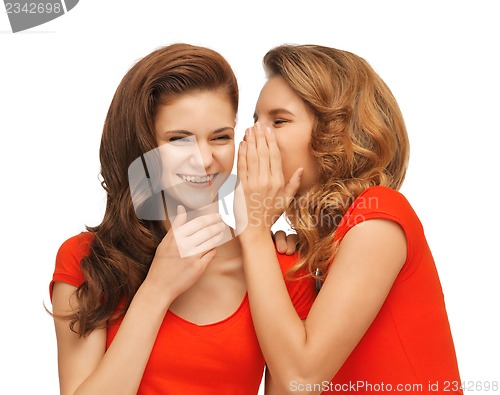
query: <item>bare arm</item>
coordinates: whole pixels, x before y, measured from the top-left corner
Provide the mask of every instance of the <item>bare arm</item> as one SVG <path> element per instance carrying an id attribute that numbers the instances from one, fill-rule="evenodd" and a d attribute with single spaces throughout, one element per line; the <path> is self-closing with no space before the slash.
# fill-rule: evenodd
<path id="1" fill-rule="evenodd" d="M 169 298 L 155 292 L 144 285 L 138 291 L 122 323 L 118 332 L 109 349 L 105 353 L 106 335 L 106 329 L 99 329 L 94 331 L 87 337 L 81 338 L 70 330 L 67 320 L 55 319 L 56 334 L 57 338 L 60 386 L 61 394 L 95 394 L 99 393 L 114 394 L 136 394 L 147 362 L 157 334 L 165 313 L 170 303 Z M 54 286 L 53 297 L 53 309 L 56 314 L 67 313 L 69 309 L 69 301 L 76 287 L 58 281 Z M 165 300 L 159 303 L 161 299 Z"/>
<path id="2" fill-rule="evenodd" d="M 279 391 L 277 386 L 274 382 L 272 377 L 268 366 L 266 366 L 264 378 L 264 382 L 265 386 L 264 387 L 265 391 L 264 392 L 265 395 L 279 395 L 284 393 L 283 391 Z M 294 387 L 292 382 L 288 387 L 292 390 L 299 389 L 299 387 L 298 386 Z M 301 321 L 305 323 L 305 320 Z"/>
<path id="3" fill-rule="evenodd" d="M 266 367 L 264 379 L 264 394 L 267 395 L 279 395 L 279 393 L 274 383 L 273 382 L 272 377 L 270 373 L 268 368 Z"/>

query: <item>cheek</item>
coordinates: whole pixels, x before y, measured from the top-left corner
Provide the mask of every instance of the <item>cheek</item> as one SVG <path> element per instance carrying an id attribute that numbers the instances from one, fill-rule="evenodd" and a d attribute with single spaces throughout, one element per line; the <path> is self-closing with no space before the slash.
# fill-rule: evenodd
<path id="1" fill-rule="evenodd" d="M 191 153 L 189 149 L 182 147 L 170 145 L 165 145 L 162 155 L 163 168 L 166 173 L 171 173 L 176 171 L 183 167 L 182 165 L 186 163 Z"/>
<path id="2" fill-rule="evenodd" d="M 282 166 L 285 180 L 289 180 L 290 178 L 298 168 L 303 167 L 305 171 L 302 177 L 302 186 L 310 187 L 313 184 L 317 177 L 316 172 L 316 163 L 310 152 L 309 144 L 309 140 L 299 137 L 286 139 L 277 136 L 277 142 L 280 150 L 282 161 Z"/>
<path id="3" fill-rule="evenodd" d="M 277 133 L 276 135 L 278 148 L 279 148 L 281 157 L 283 174 L 286 181 L 290 178 L 293 173 L 292 169 L 294 165 L 298 158 L 296 158 L 292 155 L 289 155 L 290 149 L 290 142 L 286 142 L 284 138 Z"/>
<path id="4" fill-rule="evenodd" d="M 235 157 L 235 146 L 231 144 L 231 145 L 224 146 L 220 147 L 217 151 L 216 158 L 217 156 L 217 162 L 225 169 L 229 169 L 229 173 L 231 169 L 232 169 Z"/>
<path id="5" fill-rule="evenodd" d="M 280 151 L 283 160 L 284 155 L 285 157 L 286 155 L 287 149 L 287 145 L 285 140 L 281 134 L 277 133 L 276 132 L 275 137 L 276 135 L 277 145 Z"/>
<path id="6" fill-rule="evenodd" d="M 303 161 L 306 157 L 308 152 L 308 143 L 300 138 L 300 136 L 290 136 L 281 135 L 277 134 L 277 144 L 281 154 L 283 162 L 299 162 Z"/>
<path id="7" fill-rule="evenodd" d="M 226 147 L 222 147 L 220 151 L 219 156 L 221 163 L 225 163 L 224 164 L 225 167 L 230 165 L 231 167 L 233 164 L 236 150 L 235 152 L 234 144 L 231 144 Z"/>

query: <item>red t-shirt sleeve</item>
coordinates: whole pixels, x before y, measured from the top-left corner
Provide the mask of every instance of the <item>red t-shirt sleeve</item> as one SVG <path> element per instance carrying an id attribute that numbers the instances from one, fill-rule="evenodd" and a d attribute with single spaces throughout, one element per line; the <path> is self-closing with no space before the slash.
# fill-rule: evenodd
<path id="1" fill-rule="evenodd" d="M 423 228 L 416 214 L 408 201 L 402 194 L 395 190 L 386 187 L 376 186 L 368 189 L 360 194 L 341 221 L 338 227 L 335 237 L 336 240 L 341 240 L 349 230 L 358 224 L 371 219 L 384 219 L 392 221 L 400 225 L 405 234 L 407 245 L 407 257 L 397 281 L 401 281 L 412 273 L 420 260 L 419 256 L 414 255 L 419 252 L 420 245 L 425 242 Z"/>
<path id="2" fill-rule="evenodd" d="M 49 287 L 50 298 L 52 299 L 53 284 L 57 281 L 65 282 L 76 287 L 80 286 L 84 280 L 83 274 L 81 270 L 80 263 L 81 259 L 89 253 L 92 236 L 90 232 L 83 232 L 78 235 L 72 237 L 65 241 L 60 247 L 57 253 L 54 272 Z"/>
<path id="3" fill-rule="evenodd" d="M 306 276 L 305 273 L 299 273 L 290 279 L 286 275 L 287 271 L 294 265 L 297 259 L 297 255 L 287 256 L 289 255 L 282 255 L 277 253 L 278 260 L 283 274 L 285 278 L 285 283 L 291 300 L 297 312 L 298 316 L 302 319 L 306 318 L 317 294 L 315 288 L 315 283 L 311 276 Z"/>

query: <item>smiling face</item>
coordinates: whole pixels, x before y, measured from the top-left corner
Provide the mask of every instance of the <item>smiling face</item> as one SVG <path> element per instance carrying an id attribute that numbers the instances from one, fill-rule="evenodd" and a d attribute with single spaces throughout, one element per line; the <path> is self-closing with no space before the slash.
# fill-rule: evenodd
<path id="1" fill-rule="evenodd" d="M 300 191 L 310 188 L 318 178 L 315 161 L 310 152 L 309 145 L 314 122 L 314 117 L 311 111 L 300 97 L 296 94 L 282 77 L 277 76 L 269 79 L 262 89 L 257 102 L 254 119 L 259 122 L 265 127 L 269 126 L 274 129 L 277 141 L 281 154 L 284 177 L 287 182 L 299 167 L 304 167 L 304 172 L 301 179 Z"/>
<path id="2" fill-rule="evenodd" d="M 196 92 L 184 95 L 157 108 L 155 119 L 155 135 L 163 164 L 161 182 L 168 199 L 192 209 L 197 209 L 208 205 L 216 200 L 217 192 L 231 172 L 235 153 L 234 140 L 234 132 L 236 115 L 231 104 L 223 90 Z"/>

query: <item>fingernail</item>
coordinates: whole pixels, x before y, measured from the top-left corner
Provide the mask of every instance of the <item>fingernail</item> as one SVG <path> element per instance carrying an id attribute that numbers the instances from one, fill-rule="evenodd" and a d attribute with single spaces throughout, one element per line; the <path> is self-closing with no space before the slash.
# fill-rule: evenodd
<path id="1" fill-rule="evenodd" d="M 256 122 L 255 126 L 258 131 L 262 130 L 261 129 L 261 124 L 260 122 Z"/>
<path id="2" fill-rule="evenodd" d="M 268 125 L 266 128 L 266 133 L 269 135 L 273 134 L 272 133 L 272 131 L 270 127 Z"/>

